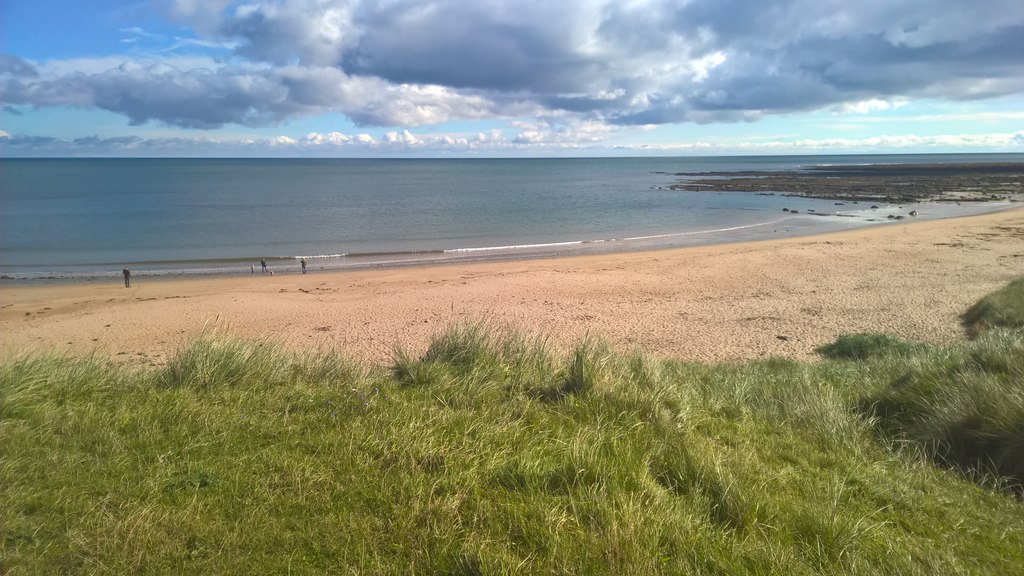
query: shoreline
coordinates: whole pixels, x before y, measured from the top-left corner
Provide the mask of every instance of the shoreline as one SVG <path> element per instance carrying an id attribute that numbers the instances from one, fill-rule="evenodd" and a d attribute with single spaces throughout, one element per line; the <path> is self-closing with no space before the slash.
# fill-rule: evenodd
<path id="1" fill-rule="evenodd" d="M 298 256 L 269 256 L 265 258 L 271 269 L 282 275 L 299 275 L 299 260 L 306 257 L 311 272 L 320 273 L 366 270 L 381 270 L 481 263 L 513 262 L 582 256 L 637 253 L 659 250 L 706 247 L 752 242 L 770 241 L 865 229 L 894 224 L 893 220 L 906 223 L 961 218 L 1018 209 L 1018 200 L 1011 199 L 1003 201 L 970 201 L 967 207 L 954 208 L 950 202 L 935 200 L 904 205 L 866 206 L 858 208 L 856 216 L 848 210 L 824 211 L 783 208 L 778 219 L 738 225 L 724 228 L 669 232 L 632 237 L 587 239 L 534 244 L 368 253 Z M 184 261 L 125 262 L 132 270 L 133 279 L 173 280 L 258 277 L 268 275 L 259 271 L 259 258 L 232 257 Z M 37 277 L 24 272 L 0 272 L 0 286 L 65 285 L 97 285 L 109 280 L 121 280 L 121 264 L 90 264 L 94 267 L 110 266 L 109 270 L 97 271 L 39 272 Z M 167 268 L 168 265 L 202 264 L 212 266 L 218 263 L 239 265 L 230 267 Z M 247 265 L 254 265 L 256 273 L 248 273 Z"/>
<path id="2" fill-rule="evenodd" d="M 959 317 L 972 302 L 1024 273 L 1024 209 L 1017 207 L 987 214 L 868 227 L 795 237 L 689 247 L 536 258 L 259 276 L 133 278 L 133 287 L 125 290 L 119 278 L 82 283 L 0 284 L 0 346 L 4 358 L 41 351 L 102 355 L 141 365 L 164 363 L 180 346 L 208 328 L 247 338 L 266 338 L 292 349 L 336 349 L 343 355 L 380 364 L 388 362 L 395 345 L 420 355 L 431 337 L 456 320 L 479 319 L 550 338 L 557 350 L 573 345 L 588 334 L 605 338 L 618 349 L 640 348 L 661 358 L 712 361 L 769 357 L 814 358 L 813 349 L 849 332 L 885 332 L 916 341 L 945 344 L 964 338 Z"/>

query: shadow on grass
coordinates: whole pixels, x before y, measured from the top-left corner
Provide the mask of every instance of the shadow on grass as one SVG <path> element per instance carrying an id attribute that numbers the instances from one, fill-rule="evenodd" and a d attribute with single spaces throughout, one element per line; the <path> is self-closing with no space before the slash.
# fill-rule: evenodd
<path id="1" fill-rule="evenodd" d="M 943 351 L 925 351 L 909 357 L 903 370 L 881 391 L 863 397 L 857 404 L 858 412 L 874 421 L 883 438 L 897 442 L 910 442 L 922 449 L 936 464 L 959 470 L 969 477 L 1019 494 L 1024 494 L 1024 334 L 1018 330 L 990 330 L 963 346 Z"/>

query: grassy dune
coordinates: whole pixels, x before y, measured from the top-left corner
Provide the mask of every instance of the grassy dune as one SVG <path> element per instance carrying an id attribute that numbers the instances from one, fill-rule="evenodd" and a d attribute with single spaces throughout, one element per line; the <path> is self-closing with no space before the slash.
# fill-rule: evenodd
<path id="1" fill-rule="evenodd" d="M 363 367 L 334 354 L 294 355 L 270 344 L 211 335 L 194 342 L 161 369 L 130 369 L 99 358 L 76 359 L 43 354 L 0 365 L 0 574 L 366 573 L 795 574 L 1018 574 L 1024 562 L 1024 505 L 1018 497 L 1024 459 L 1024 333 L 1004 307 L 1021 305 L 1024 282 L 989 297 L 994 304 L 971 324 L 984 327 L 971 342 L 939 349 L 875 335 L 850 335 L 821 351 L 828 358 L 812 364 L 782 360 L 716 365 L 658 361 L 640 353 L 617 353 L 595 339 L 582 342 L 567 357 L 555 356 L 545 341 L 478 324 L 460 324 L 437 336 L 423 356 L 399 351 L 390 367 Z"/>

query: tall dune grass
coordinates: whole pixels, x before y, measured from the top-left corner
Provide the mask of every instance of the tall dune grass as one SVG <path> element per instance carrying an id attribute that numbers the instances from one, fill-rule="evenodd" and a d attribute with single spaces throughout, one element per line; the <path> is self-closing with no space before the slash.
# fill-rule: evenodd
<path id="1" fill-rule="evenodd" d="M 877 419 L 880 429 L 891 442 L 911 442 L 939 463 L 960 469 L 968 474 L 1000 483 L 1010 489 L 1020 491 L 1024 480 L 1024 339 L 1022 331 L 988 330 L 976 340 L 954 350 L 937 350 L 910 358 L 905 365 L 894 371 L 888 386 L 864 397 L 861 404 L 865 413 Z"/>
<path id="2" fill-rule="evenodd" d="M 209 335 L 186 346 L 162 369 L 118 367 L 101 358 L 29 357 L 0 365 L 0 559 L 3 574 L 126 573 L 637 574 L 1015 574 L 1024 563 L 1024 505 L 1009 489 L 1018 469 L 987 464 L 1018 461 L 1023 357 L 1021 331 L 992 331 L 962 346 L 867 354 L 861 359 L 802 363 L 780 359 L 713 365 L 658 360 L 642 353 L 619 354 L 598 339 L 585 340 L 563 357 L 543 339 L 465 322 L 438 334 L 422 354 L 398 350 L 390 367 L 365 367 L 334 354 L 292 354 L 270 344 Z"/>
<path id="3" fill-rule="evenodd" d="M 1024 329 L 1024 276 L 1015 280 L 1002 289 L 984 297 L 963 314 L 964 323 L 970 333 L 974 335 L 993 328 Z"/>

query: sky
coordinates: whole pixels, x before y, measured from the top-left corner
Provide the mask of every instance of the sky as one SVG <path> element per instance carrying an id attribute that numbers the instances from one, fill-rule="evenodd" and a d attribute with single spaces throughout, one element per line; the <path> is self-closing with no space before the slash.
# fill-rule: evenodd
<path id="1" fill-rule="evenodd" d="M 1001 152 L 1024 152 L 1024 0 L 246 0 L 0 0 L 0 156 L 343 157 L 494 157 Z"/>

